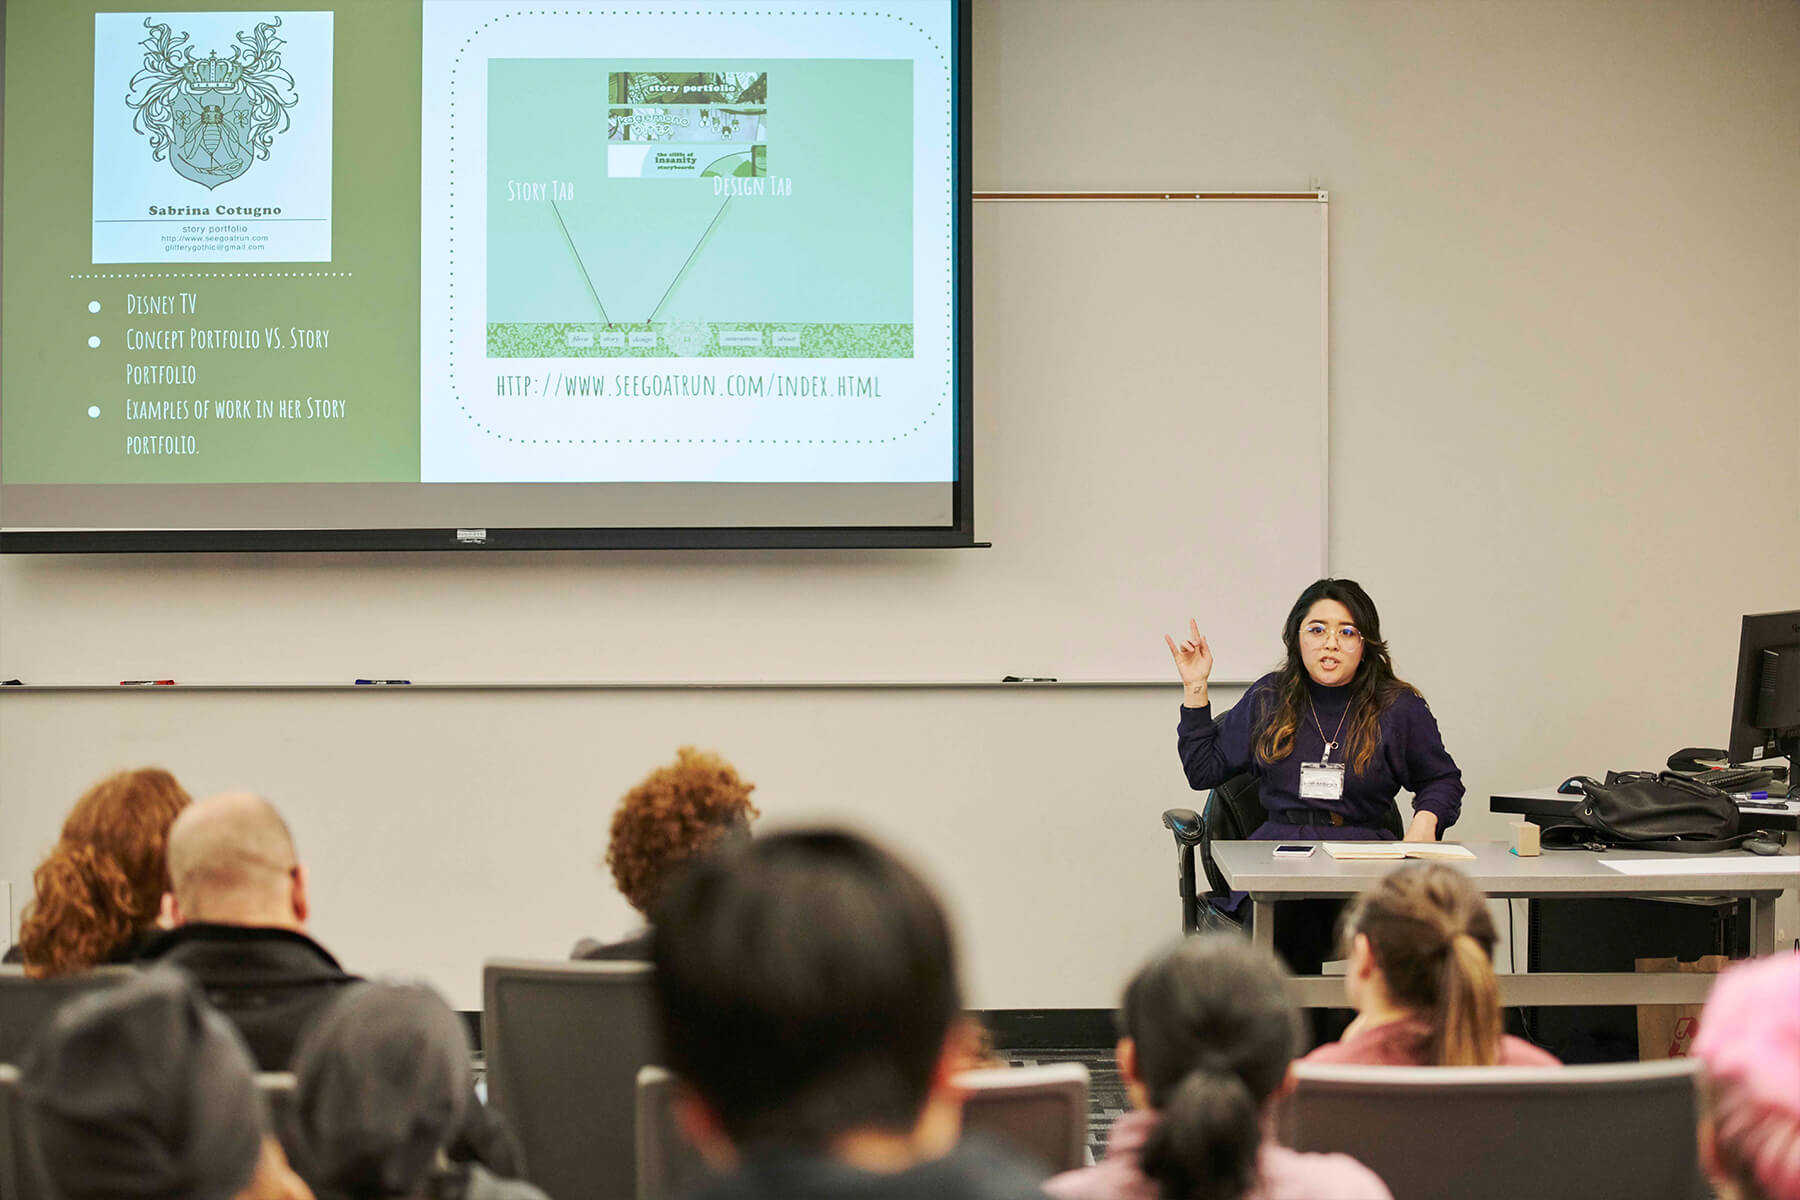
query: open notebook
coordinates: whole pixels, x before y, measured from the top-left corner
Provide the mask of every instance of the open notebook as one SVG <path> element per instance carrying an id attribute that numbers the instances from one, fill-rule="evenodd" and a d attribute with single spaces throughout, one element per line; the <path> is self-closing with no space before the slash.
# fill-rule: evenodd
<path id="1" fill-rule="evenodd" d="M 1322 846 L 1335 859 L 1399 860 L 1408 858 L 1446 860 L 1474 859 L 1476 855 L 1466 847 L 1455 843 L 1387 841 L 1366 841 L 1337 842 L 1325 841 Z"/>

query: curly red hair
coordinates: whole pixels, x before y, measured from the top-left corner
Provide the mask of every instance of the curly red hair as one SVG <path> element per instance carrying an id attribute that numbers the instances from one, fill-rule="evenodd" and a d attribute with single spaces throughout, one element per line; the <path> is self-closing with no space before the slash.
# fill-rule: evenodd
<path id="1" fill-rule="evenodd" d="M 729 833 L 747 831 L 750 820 L 760 814 L 749 798 L 755 785 L 743 781 L 734 768 L 713 752 L 681 747 L 675 763 L 657 769 L 624 796 L 612 820 L 607 860 L 620 893 L 639 911 L 644 912 L 670 870 L 712 846 Z"/>
<path id="2" fill-rule="evenodd" d="M 192 800 L 170 772 L 158 767 L 119 772 L 95 784 L 78 800 L 65 821 L 59 841 L 34 871 L 34 898 L 21 923 L 20 942 L 27 973 L 36 977 L 60 975 L 94 966 L 156 922 L 167 881 L 166 846 L 170 824 Z"/>

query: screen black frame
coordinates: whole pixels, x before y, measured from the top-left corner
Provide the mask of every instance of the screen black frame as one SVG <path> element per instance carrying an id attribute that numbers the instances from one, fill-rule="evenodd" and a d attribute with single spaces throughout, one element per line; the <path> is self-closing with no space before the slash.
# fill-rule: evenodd
<path id="1" fill-rule="evenodd" d="M 1727 747 L 1727 761 L 1734 765 L 1760 765 L 1765 759 L 1782 754 L 1782 742 L 1792 732 L 1765 728 L 1756 723 L 1761 653 L 1768 649 L 1800 644 L 1800 610 L 1747 614 L 1742 619 L 1734 691 L 1733 712 Z M 1800 764 L 1789 762 L 1791 774 Z"/>
<path id="2" fill-rule="evenodd" d="M 952 521 L 946 525 L 913 526 L 609 527 L 420 528 L 146 529 L 8 530 L 0 512 L 0 554 L 64 554 L 489 550 L 932 549 L 981 547 L 974 533 L 972 194 L 971 0 L 951 0 L 953 80 L 953 257 L 956 265 L 952 322 L 956 477 L 952 484 Z M 4 103 L 7 0 L 0 0 L 0 190 L 4 187 L 5 110 Z"/>

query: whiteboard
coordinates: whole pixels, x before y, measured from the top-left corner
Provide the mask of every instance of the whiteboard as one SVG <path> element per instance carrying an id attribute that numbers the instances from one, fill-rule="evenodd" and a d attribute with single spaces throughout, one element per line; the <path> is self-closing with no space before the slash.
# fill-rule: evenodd
<path id="1" fill-rule="evenodd" d="M 1321 194 L 1304 199 L 992 201 L 975 206 L 976 382 L 978 534 L 995 542 L 990 570 L 1046 650 L 1048 663 L 1074 678 L 1173 679 L 1160 631 L 1179 632 L 1192 613 L 1214 646 L 1216 680 L 1251 681 L 1280 657 L 1279 624 L 1302 587 L 1326 572 L 1328 462 L 1327 199 Z"/>
<path id="2" fill-rule="evenodd" d="M 976 532 L 992 549 L 928 550 L 12 557 L 0 563 L 0 658 L 7 674 L 39 685 L 172 677 L 183 683 L 344 683 L 358 677 L 477 683 L 652 682 L 983 682 L 1014 674 L 1073 681 L 1174 682 L 1162 636 L 1197 616 L 1215 648 L 1218 682 L 1251 680 L 1280 658 L 1279 623 L 1302 586 L 1324 573 L 1326 553 L 1326 200 L 1307 192 L 1301 199 L 985 201 L 973 205 Z"/>

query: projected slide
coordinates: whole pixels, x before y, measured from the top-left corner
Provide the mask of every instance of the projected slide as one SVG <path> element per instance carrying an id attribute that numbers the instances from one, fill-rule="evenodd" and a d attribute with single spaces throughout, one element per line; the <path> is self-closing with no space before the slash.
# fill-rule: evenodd
<path id="1" fill-rule="evenodd" d="M 0 363 L 0 503 L 22 504 L 17 488 L 69 484 L 171 485 L 133 494 L 121 521 L 142 520 L 186 484 L 516 485 L 517 512 L 553 511 L 566 495 L 536 485 L 846 485 L 915 490 L 874 518 L 850 503 L 846 524 L 936 520 L 956 471 L 955 71 L 950 0 L 888 0 L 863 6 L 747 0 L 712 6 L 666 0 L 543 7 L 497 0 L 382 0 L 318 8 L 125 9 L 94 0 L 5 0 L 4 361 Z M 393 528 L 418 524 L 426 488 L 397 496 Z M 682 512 L 729 524 L 737 501 L 713 500 Z M 211 496 L 195 490 L 169 521 L 196 522 Z M 305 512 L 223 518 L 307 526 Z M 667 517 L 634 498 L 628 519 L 651 525 Z M 24 498 L 52 513 L 63 499 L 46 491 Z"/>

